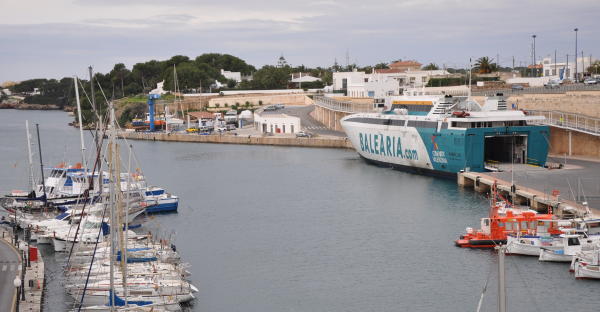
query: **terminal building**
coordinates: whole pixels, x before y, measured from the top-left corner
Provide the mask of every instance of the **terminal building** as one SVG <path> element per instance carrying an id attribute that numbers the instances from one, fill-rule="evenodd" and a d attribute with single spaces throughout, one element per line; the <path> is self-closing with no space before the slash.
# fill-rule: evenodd
<path id="1" fill-rule="evenodd" d="M 299 132 L 301 129 L 301 125 L 300 118 L 295 116 L 290 116 L 286 114 L 275 111 L 269 112 L 261 111 L 263 112 L 254 112 L 254 123 L 255 129 L 259 131 L 264 134 L 293 134 Z"/>

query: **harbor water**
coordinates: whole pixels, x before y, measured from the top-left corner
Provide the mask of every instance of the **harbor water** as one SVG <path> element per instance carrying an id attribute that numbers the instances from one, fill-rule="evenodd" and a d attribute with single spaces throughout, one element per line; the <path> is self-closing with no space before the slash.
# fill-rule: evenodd
<path id="1" fill-rule="evenodd" d="M 456 181 L 420 176 L 365 164 L 353 150 L 237 145 L 131 141 L 140 167 L 149 182 L 180 196 L 179 213 L 149 216 L 148 227 L 159 228 L 164 237 L 172 236 L 183 260 L 191 264 L 192 283 L 200 289 L 190 310 L 204 312 L 261 311 L 474 311 L 487 279 L 489 283 L 481 311 L 496 311 L 497 256 L 494 251 L 459 249 L 452 243 L 468 226 L 479 227 L 479 219 L 488 215 L 487 202 L 482 195 L 457 187 Z M 26 189 L 28 179 L 25 128 L 25 120 L 40 124 L 45 166 L 80 161 L 79 132 L 66 124 L 73 119 L 63 112 L 0 110 L 0 190 L 4 193 L 17 188 Z M 511 256 L 506 258 L 508 306 L 509 311 L 598 310 L 597 281 L 576 280 L 568 270 L 568 264 L 541 263 L 534 257 Z M 64 311 L 70 307 L 70 299 L 64 291 L 60 264 L 65 256 L 43 248 L 46 271 L 45 311 Z"/>

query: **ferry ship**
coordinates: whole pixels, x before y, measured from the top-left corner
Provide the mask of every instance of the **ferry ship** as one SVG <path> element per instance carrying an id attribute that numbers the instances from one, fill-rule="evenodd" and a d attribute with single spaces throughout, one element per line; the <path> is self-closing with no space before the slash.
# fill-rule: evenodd
<path id="1" fill-rule="evenodd" d="M 419 173 L 452 177 L 462 171 L 475 171 L 480 172 L 493 170 L 503 163 L 528 164 L 543 166 L 547 158 L 549 143 L 549 127 L 532 123 L 541 120 L 544 116 L 529 116 L 521 110 L 508 109 L 506 101 L 501 93 L 487 98 L 482 106 L 468 97 L 457 97 L 449 95 L 412 95 L 392 96 L 385 99 L 375 100 L 375 105 L 381 107 L 379 112 L 351 114 L 341 119 L 341 125 L 360 156 L 368 161 L 376 164 Z"/>

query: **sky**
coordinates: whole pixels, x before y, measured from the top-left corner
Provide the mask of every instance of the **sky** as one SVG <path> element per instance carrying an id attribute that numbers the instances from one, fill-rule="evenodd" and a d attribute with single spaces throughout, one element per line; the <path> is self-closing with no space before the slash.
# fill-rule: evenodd
<path id="1" fill-rule="evenodd" d="M 578 45 L 585 55 L 600 56 L 600 0 L 555 1 L 519 0 L 310 0 L 297 1 L 277 0 L 160 0 L 0 0 L 0 82 L 9 80 L 16 81 L 34 78 L 59 78 L 76 75 L 85 77 L 88 66 L 93 65 L 96 71 L 106 73 L 117 63 L 124 63 L 130 70 L 133 64 L 153 59 L 162 60 L 181 54 L 193 58 L 204 53 L 226 53 L 234 55 L 257 67 L 275 64 L 281 54 L 293 65 L 329 67 L 336 61 L 343 66 L 348 61 L 362 66 L 402 59 L 413 59 L 425 64 L 433 62 L 442 67 L 467 67 L 470 59 L 486 56 L 500 60 L 500 66 L 512 66 L 513 56 L 517 66 L 531 64 L 532 34 L 536 35 L 536 54 L 538 58 L 558 53 L 558 61 L 564 61 L 568 53 L 571 60 L 575 51 L 575 27 L 579 28 Z"/>

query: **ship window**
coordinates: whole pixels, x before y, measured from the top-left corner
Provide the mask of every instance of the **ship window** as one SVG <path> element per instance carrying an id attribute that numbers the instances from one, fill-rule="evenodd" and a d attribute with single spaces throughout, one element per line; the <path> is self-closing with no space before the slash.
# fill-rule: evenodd
<path id="1" fill-rule="evenodd" d="M 527 227 L 527 221 L 522 221 L 521 224 L 521 229 L 526 229 Z"/>
<path id="2" fill-rule="evenodd" d="M 568 246 L 575 246 L 580 245 L 580 243 L 577 237 L 570 237 L 572 238 L 568 238 Z"/>
<path id="3" fill-rule="evenodd" d="M 512 224 L 511 222 L 507 222 L 506 225 L 506 230 L 512 230 Z"/>
<path id="4" fill-rule="evenodd" d="M 486 218 L 485 220 L 484 218 L 484 222 L 485 226 L 489 226 L 489 222 L 490 220 Z"/>
<path id="5" fill-rule="evenodd" d="M 504 225 L 504 222 L 498 222 L 498 226 L 500 227 L 504 227 L 505 223 Z"/>
<path id="6" fill-rule="evenodd" d="M 529 227 L 531 229 L 535 229 L 536 227 L 535 221 L 531 221 Z"/>

